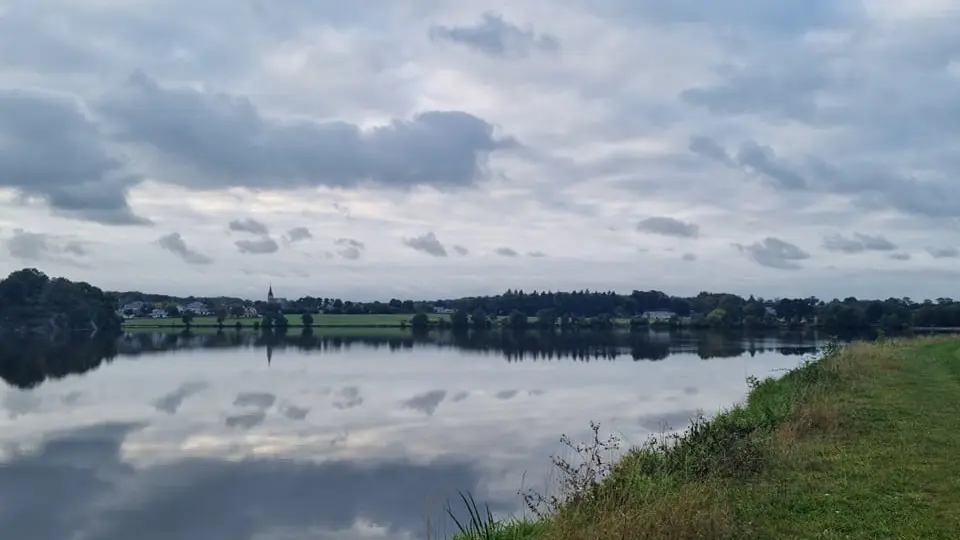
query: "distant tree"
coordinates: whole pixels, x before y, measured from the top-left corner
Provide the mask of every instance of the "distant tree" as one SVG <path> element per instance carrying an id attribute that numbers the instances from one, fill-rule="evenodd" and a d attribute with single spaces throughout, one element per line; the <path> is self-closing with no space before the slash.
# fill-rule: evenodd
<path id="1" fill-rule="evenodd" d="M 429 319 L 427 315 L 423 312 L 419 312 L 412 317 L 411 321 L 411 325 L 413 329 L 417 330 L 422 329 L 426 329 L 429 325 Z"/>
<path id="2" fill-rule="evenodd" d="M 470 323 L 468 315 L 466 311 L 461 309 L 457 309 L 451 316 L 450 321 L 452 328 L 459 330 L 468 328 Z"/>
<path id="3" fill-rule="evenodd" d="M 182 315 L 181 311 L 176 305 L 172 305 L 165 308 L 169 317 L 176 318 Z"/>
<path id="4" fill-rule="evenodd" d="M 554 328 L 557 324 L 558 316 L 556 312 L 553 308 L 546 308 L 538 311 L 536 317 L 538 326 L 545 329 L 550 328 Z"/>
<path id="5" fill-rule="evenodd" d="M 190 329 L 192 326 L 194 315 L 191 311 L 185 311 L 182 315 L 181 319 L 187 329 Z"/>
<path id="6" fill-rule="evenodd" d="M 474 327 L 478 329 L 485 329 L 490 327 L 490 320 L 486 312 L 483 308 L 477 307 L 471 315 L 471 322 Z"/>
<path id="7" fill-rule="evenodd" d="M 313 326 L 314 320 L 313 315 L 310 313 L 304 313 L 302 316 L 302 323 L 305 328 L 309 328 Z"/>
<path id="8" fill-rule="evenodd" d="M 225 321 L 228 315 L 227 311 L 224 307 L 220 307 L 215 311 L 216 321 L 218 325 L 218 328 L 222 329 Z"/>
<path id="9" fill-rule="evenodd" d="M 230 313 L 233 317 L 238 318 L 242 317 L 245 313 L 245 308 L 241 305 L 234 305 L 230 307 Z"/>
<path id="10" fill-rule="evenodd" d="M 242 324 L 240 321 L 236 321 L 234 326 L 237 332 L 240 332 L 242 328 Z"/>
<path id="11" fill-rule="evenodd" d="M 508 316 L 507 322 L 510 327 L 515 329 L 519 329 L 526 328 L 528 322 L 528 318 L 526 314 L 518 310 L 513 310 Z"/>

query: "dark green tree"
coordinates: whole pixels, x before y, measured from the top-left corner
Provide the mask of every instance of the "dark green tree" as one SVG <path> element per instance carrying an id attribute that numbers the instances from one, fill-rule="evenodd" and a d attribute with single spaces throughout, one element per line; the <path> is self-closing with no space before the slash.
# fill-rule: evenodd
<path id="1" fill-rule="evenodd" d="M 302 314 L 302 323 L 305 328 L 309 328 L 313 326 L 314 320 L 313 316 L 310 312 Z"/>
<path id="2" fill-rule="evenodd" d="M 457 309 L 451 316 L 450 322 L 452 329 L 460 330 L 468 328 L 470 324 L 469 317 L 466 311 L 461 309 Z"/>
<path id="3" fill-rule="evenodd" d="M 427 315 L 423 312 L 419 312 L 414 315 L 411 320 L 411 325 L 413 329 L 418 330 L 426 329 L 429 325 L 429 319 Z"/>

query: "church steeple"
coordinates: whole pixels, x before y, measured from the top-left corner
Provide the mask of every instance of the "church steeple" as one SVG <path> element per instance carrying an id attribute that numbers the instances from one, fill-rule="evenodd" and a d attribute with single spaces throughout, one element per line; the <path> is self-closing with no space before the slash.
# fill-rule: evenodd
<path id="1" fill-rule="evenodd" d="M 269 287 L 267 299 L 268 303 L 272 303 L 274 299 L 274 294 L 272 290 L 272 282 Z"/>

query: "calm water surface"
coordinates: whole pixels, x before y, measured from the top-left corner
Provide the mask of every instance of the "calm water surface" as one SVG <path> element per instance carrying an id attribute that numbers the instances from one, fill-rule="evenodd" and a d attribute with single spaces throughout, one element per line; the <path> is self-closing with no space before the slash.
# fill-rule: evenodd
<path id="1" fill-rule="evenodd" d="M 745 376 L 771 376 L 793 367 L 823 344 L 815 335 L 745 336 L 698 335 L 462 336 L 296 336 L 280 339 L 229 334 L 215 335 L 130 334 L 116 343 L 74 346 L 38 351 L 6 344 L 0 363 L 7 384 L 0 391 L 0 529 L 5 540 L 179 540 L 408 539 L 426 536 L 428 516 L 434 533 L 453 532 L 443 515 L 444 502 L 467 490 L 501 515 L 523 511 L 518 488 L 549 486 L 549 456 L 560 451 L 560 434 L 585 441 L 592 420 L 634 444 L 666 426 L 680 429 L 697 410 L 710 414 L 745 397 Z"/>

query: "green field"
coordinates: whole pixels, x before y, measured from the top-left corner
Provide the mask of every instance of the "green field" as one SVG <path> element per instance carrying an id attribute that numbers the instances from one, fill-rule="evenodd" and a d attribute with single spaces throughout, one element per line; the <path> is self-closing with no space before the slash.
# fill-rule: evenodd
<path id="1" fill-rule="evenodd" d="M 405 321 L 409 326 L 412 315 L 406 314 L 372 315 L 337 315 L 322 314 L 313 316 L 313 327 L 401 327 Z M 153 328 L 181 328 L 185 325 L 180 317 L 159 319 L 145 318 L 126 319 L 123 323 L 124 328 L 148 327 Z M 242 327 L 252 327 L 260 318 L 236 318 L 229 317 L 224 322 L 224 327 L 234 327 L 238 321 Z M 194 327 L 217 326 L 216 316 L 195 317 L 192 322 Z M 291 327 L 303 326 L 301 315 L 285 315 Z M 430 314 L 429 318 L 433 321 L 437 321 L 447 316 L 438 314 Z"/>
<path id="2" fill-rule="evenodd" d="M 779 380 L 755 381 L 747 402 L 706 422 L 697 420 L 679 440 L 656 438 L 612 466 L 609 476 L 599 483 L 584 482 L 584 470 L 557 473 L 568 500 L 537 521 L 497 523 L 481 517 L 458 538 L 514 539 L 525 538 L 554 539 L 955 539 L 960 521 L 960 339 L 928 338 L 855 344 L 830 351 L 824 358 L 791 371 Z"/>

